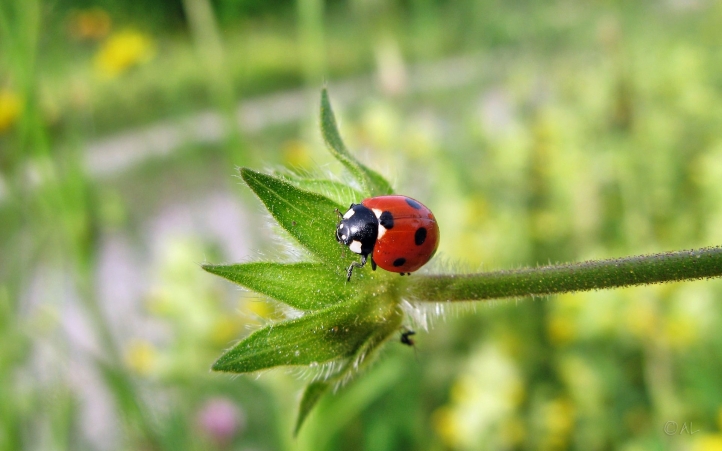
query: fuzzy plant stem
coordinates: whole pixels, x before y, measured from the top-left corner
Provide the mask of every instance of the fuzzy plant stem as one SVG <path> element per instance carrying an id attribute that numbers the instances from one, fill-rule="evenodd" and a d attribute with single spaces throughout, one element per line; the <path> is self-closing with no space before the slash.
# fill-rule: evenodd
<path id="1" fill-rule="evenodd" d="M 722 276 L 722 247 L 710 247 L 699 249 L 637 256 L 615 259 L 556 265 L 464 275 L 431 275 L 408 279 L 407 291 L 410 298 L 419 301 L 446 302 L 545 295 L 667 282 L 709 278 Z"/>

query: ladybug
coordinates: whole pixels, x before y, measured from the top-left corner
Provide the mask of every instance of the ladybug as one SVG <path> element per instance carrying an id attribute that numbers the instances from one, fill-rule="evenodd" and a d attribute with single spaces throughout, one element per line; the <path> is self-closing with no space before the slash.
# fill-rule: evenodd
<path id="1" fill-rule="evenodd" d="M 347 270 L 347 281 L 350 280 L 354 267 L 363 267 L 370 255 L 371 264 L 373 271 L 378 266 L 390 272 L 396 272 L 403 276 L 417 270 L 430 260 L 436 252 L 439 241 L 439 229 L 433 213 L 425 206 L 412 198 L 400 195 L 389 195 L 365 199 L 359 204 L 352 204 L 342 216 L 339 211 L 340 221 L 336 230 L 336 239 L 354 252 L 361 255 L 361 261 L 352 263 Z"/>

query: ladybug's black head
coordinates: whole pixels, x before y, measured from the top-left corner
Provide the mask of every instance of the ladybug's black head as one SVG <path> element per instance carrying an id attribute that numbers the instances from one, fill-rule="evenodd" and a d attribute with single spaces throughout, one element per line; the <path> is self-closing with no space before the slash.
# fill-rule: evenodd
<path id="1" fill-rule="evenodd" d="M 336 232 L 336 240 L 351 248 L 349 249 L 358 254 L 367 255 L 373 252 L 373 248 L 376 242 L 378 231 L 378 220 L 372 210 L 360 204 L 351 204 L 350 208 L 346 211 L 338 225 Z"/>

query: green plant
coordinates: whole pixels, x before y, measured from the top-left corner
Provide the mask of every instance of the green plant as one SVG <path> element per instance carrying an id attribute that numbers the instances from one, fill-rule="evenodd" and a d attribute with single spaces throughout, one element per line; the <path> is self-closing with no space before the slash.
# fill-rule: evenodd
<path id="1" fill-rule="evenodd" d="M 350 282 L 345 281 L 346 268 L 357 257 L 337 243 L 333 236 L 338 222 L 336 210 L 344 207 L 343 202 L 357 202 L 366 197 L 392 193 L 391 185 L 380 175 L 356 160 L 346 148 L 338 131 L 326 89 L 321 94 L 321 131 L 329 150 L 344 166 L 356 182 L 355 188 L 335 181 L 304 178 L 294 175 L 267 175 L 245 168 L 240 171 L 243 179 L 264 204 L 280 226 L 310 254 L 311 261 L 299 263 L 258 262 L 232 265 L 203 265 L 205 270 L 284 303 L 303 312 L 302 316 L 257 330 L 224 353 L 213 365 L 213 370 L 235 373 L 248 373 L 280 366 L 301 366 L 317 368 L 316 378 L 305 389 L 296 423 L 296 433 L 315 404 L 329 388 L 351 377 L 386 340 L 401 329 L 404 316 L 402 301 L 419 302 L 451 302 L 529 296 L 714 277 L 722 276 L 722 248 L 718 247 L 581 263 L 463 275 L 416 275 L 402 278 L 383 271 L 359 271 Z"/>

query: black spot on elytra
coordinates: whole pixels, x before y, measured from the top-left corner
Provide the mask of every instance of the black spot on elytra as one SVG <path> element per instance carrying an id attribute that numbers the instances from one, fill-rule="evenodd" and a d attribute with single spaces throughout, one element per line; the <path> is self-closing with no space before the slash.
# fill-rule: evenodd
<path id="1" fill-rule="evenodd" d="M 398 267 L 402 266 L 406 263 L 406 259 L 404 258 L 396 258 L 398 259 L 394 260 L 393 265 L 394 267 Z"/>
<path id="2" fill-rule="evenodd" d="M 379 220 L 380 225 L 387 229 L 392 229 L 394 225 L 394 221 L 393 216 L 389 211 L 385 211 L 381 213 Z"/>
<path id="3" fill-rule="evenodd" d="M 427 236 L 427 229 L 423 227 L 420 227 L 415 233 L 414 240 L 416 245 L 418 246 L 422 245 L 425 241 Z"/>
<path id="4" fill-rule="evenodd" d="M 408 205 L 417 210 L 419 210 L 421 209 L 421 205 L 417 202 L 412 199 L 409 198 L 405 198 L 405 202 L 406 201 Z"/>

